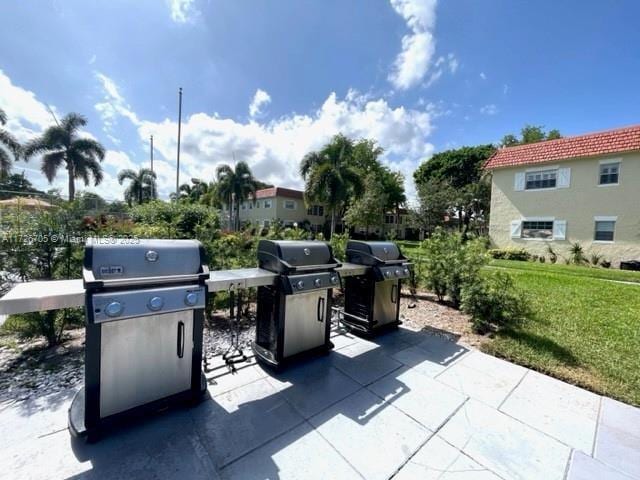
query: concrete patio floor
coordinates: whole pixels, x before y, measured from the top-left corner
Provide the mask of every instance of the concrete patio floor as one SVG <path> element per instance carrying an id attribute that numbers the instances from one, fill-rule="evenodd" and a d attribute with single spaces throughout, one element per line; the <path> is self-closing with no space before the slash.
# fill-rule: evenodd
<path id="1" fill-rule="evenodd" d="M 0 412 L 0 478 L 201 479 L 306 479 L 432 479 L 640 479 L 640 409 L 600 396 L 430 334 L 402 329 L 366 341 L 340 331 L 333 334 L 335 349 L 329 355 L 301 363 L 276 375 L 250 363 L 237 373 L 211 377 L 208 397 L 195 408 L 169 411 L 112 433 L 95 445 L 73 440 L 66 429 L 68 407 L 74 392 L 46 396 L 4 406 Z"/>

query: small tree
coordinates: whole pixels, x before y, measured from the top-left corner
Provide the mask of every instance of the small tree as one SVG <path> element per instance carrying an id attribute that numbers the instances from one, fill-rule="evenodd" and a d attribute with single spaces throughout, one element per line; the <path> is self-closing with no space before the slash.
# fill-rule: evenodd
<path id="1" fill-rule="evenodd" d="M 346 224 L 351 227 L 365 226 L 365 238 L 368 238 L 369 232 L 369 228 L 373 225 L 379 225 L 385 212 L 385 207 L 387 204 L 387 196 L 382 185 L 374 174 L 369 174 L 366 178 L 364 183 L 365 185 L 364 194 L 359 198 L 353 202 L 346 212 L 343 219 Z"/>

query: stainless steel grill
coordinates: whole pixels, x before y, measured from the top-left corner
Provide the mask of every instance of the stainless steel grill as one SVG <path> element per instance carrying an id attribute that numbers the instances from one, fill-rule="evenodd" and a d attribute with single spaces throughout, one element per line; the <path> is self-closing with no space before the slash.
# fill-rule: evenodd
<path id="1" fill-rule="evenodd" d="M 207 389 L 201 371 L 203 321 L 207 295 L 206 280 L 210 277 L 200 242 L 189 240 L 121 240 L 106 243 L 90 240 L 86 243 L 83 270 L 86 317 L 85 386 L 73 401 L 69 416 L 70 428 L 73 433 L 96 436 L 107 426 L 123 418 L 161 408 L 176 402 L 196 399 Z"/>
<path id="2" fill-rule="evenodd" d="M 259 359 L 273 366 L 280 366 L 284 361 L 303 354 L 328 350 L 333 347 L 329 339 L 330 329 L 331 295 L 332 289 L 340 284 L 340 278 L 335 269 L 341 265 L 333 256 L 330 245 L 317 241 L 282 241 L 260 240 L 258 247 L 259 267 L 279 274 L 274 285 L 258 287 L 256 340 L 253 345 L 254 352 Z"/>
<path id="3" fill-rule="evenodd" d="M 371 267 L 369 271 L 362 275 L 346 278 L 345 285 L 345 302 L 343 323 L 354 331 L 366 334 L 371 334 L 380 329 L 394 327 L 400 324 L 399 317 L 399 304 L 401 285 L 401 280 L 410 277 L 410 264 L 400 251 L 399 247 L 394 242 L 375 242 L 349 241 L 346 250 L 347 261 L 352 263 Z"/>

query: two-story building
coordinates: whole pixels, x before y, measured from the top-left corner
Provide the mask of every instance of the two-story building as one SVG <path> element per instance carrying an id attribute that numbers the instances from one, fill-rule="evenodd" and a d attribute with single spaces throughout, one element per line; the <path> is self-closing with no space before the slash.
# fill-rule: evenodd
<path id="1" fill-rule="evenodd" d="M 484 165 L 492 174 L 492 189 L 489 234 L 492 242 L 497 248 L 522 247 L 534 254 L 546 255 L 549 244 L 558 254 L 566 256 L 571 243 L 580 242 L 586 254 L 597 253 L 616 265 L 623 260 L 640 259 L 640 125 L 625 128 L 500 149 Z"/>
<path id="2" fill-rule="evenodd" d="M 280 187 L 272 187 L 255 191 L 255 195 L 240 204 L 239 215 L 240 224 L 250 224 L 267 228 L 275 221 L 280 221 L 286 226 L 300 225 L 307 221 L 313 231 L 322 231 L 328 214 L 323 204 L 314 204 L 305 207 L 304 195 L 302 191 Z M 229 210 L 228 205 L 223 205 L 223 214 L 228 220 Z"/>
<path id="3" fill-rule="evenodd" d="M 310 229 L 315 232 L 321 232 L 328 227 L 331 212 L 326 206 L 320 203 L 305 205 L 303 191 L 280 187 L 271 187 L 255 191 L 255 195 L 240 204 L 239 219 L 241 225 L 252 225 L 267 228 L 275 221 L 280 221 L 286 227 L 308 223 Z M 392 231 L 396 232 L 399 238 L 406 238 L 408 232 L 412 231 L 409 227 L 408 212 L 402 208 L 399 219 L 400 225 L 397 229 L 395 213 L 390 212 L 381 219 L 381 224 L 369 227 L 369 235 L 380 237 L 384 237 Z M 225 204 L 223 208 L 223 221 L 229 222 L 229 206 Z M 365 227 L 355 228 L 356 234 L 365 235 Z M 338 232 L 342 231 L 342 218 L 337 218 Z"/>

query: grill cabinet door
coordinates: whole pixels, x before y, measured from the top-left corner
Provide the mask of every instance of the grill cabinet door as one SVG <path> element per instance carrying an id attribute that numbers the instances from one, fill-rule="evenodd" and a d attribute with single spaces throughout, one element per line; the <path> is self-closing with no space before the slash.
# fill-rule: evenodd
<path id="1" fill-rule="evenodd" d="M 375 284 L 374 307 L 373 318 L 377 326 L 381 326 L 390 323 L 395 322 L 397 319 L 399 296 L 399 282 L 396 280 L 378 282 Z"/>
<path id="2" fill-rule="evenodd" d="M 104 417 L 190 389 L 193 345 L 193 310 L 146 316 L 117 321 L 107 322 L 102 325 L 101 345 L 100 398 L 100 417 Z"/>
<path id="3" fill-rule="evenodd" d="M 285 299 L 285 322 L 283 356 L 286 357 L 315 348 L 320 347 L 326 343 L 326 323 L 328 303 L 326 289 L 301 294 L 287 295 Z"/>

